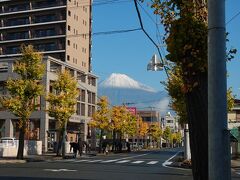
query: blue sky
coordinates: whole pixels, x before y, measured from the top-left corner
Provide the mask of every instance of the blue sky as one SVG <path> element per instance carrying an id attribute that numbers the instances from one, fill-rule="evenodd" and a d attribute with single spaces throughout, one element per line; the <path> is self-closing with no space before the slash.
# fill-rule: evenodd
<path id="1" fill-rule="evenodd" d="M 107 35 L 99 35 L 93 36 L 93 47 L 92 51 L 93 63 L 93 72 L 100 77 L 99 82 L 103 80 L 112 73 L 123 73 L 140 82 L 150 86 L 158 90 L 163 90 L 164 88 L 160 81 L 166 80 L 166 75 L 164 71 L 152 72 L 146 70 L 146 67 L 153 54 L 157 54 L 157 50 L 141 30 L 127 33 Z M 119 0 L 123 2 L 98 5 L 93 7 L 93 33 L 98 32 L 117 30 L 121 30 L 138 28 L 140 27 L 133 1 Z M 230 41 L 227 46 L 237 48 L 239 52 L 233 61 L 227 64 L 229 77 L 228 80 L 228 86 L 233 87 L 234 94 L 240 99 L 240 54 L 240 15 L 227 24 L 227 30 L 230 34 L 229 37 Z M 152 14 L 152 9 L 144 3 L 143 7 L 148 13 L 147 15 L 141 7 L 140 7 L 143 23 L 146 30 L 156 42 L 158 42 L 157 37 L 156 22 L 159 24 L 160 22 L 155 20 L 160 19 Z M 226 22 L 240 11 L 240 0 L 226 0 Z M 160 34 L 164 33 L 160 24 L 159 26 Z M 107 0 L 96 0 L 95 2 L 105 2 Z M 149 14 L 153 18 L 149 19 Z"/>

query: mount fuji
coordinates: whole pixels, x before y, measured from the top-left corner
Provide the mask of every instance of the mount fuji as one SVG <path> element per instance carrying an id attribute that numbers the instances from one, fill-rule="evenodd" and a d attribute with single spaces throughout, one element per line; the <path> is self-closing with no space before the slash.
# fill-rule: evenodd
<path id="1" fill-rule="evenodd" d="M 161 116 L 166 114 L 165 113 L 169 111 L 169 101 L 170 97 L 166 91 L 157 91 L 151 87 L 148 86 L 136 81 L 128 76 L 124 74 L 121 74 L 113 73 L 106 79 L 100 83 L 99 82 L 98 91 L 99 96 L 107 96 L 109 100 L 111 105 L 120 105 L 125 104 L 129 106 L 132 106 L 137 107 L 138 110 L 150 110 L 150 107 L 154 107 L 153 111 L 154 110 L 159 111 Z"/>

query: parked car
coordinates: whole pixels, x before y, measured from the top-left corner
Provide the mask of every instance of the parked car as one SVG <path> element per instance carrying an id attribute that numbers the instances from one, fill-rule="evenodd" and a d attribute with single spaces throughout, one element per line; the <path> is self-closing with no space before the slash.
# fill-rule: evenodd
<path id="1" fill-rule="evenodd" d="M 142 142 L 136 143 L 138 142 L 133 142 L 132 141 L 131 146 L 133 149 L 139 149 L 137 148 L 142 149 L 143 147 L 143 143 Z"/>
<path id="2" fill-rule="evenodd" d="M 17 142 L 16 138 L 12 137 L 2 137 L 1 139 L 0 137 L 0 142 L 1 146 L 17 146 Z"/>

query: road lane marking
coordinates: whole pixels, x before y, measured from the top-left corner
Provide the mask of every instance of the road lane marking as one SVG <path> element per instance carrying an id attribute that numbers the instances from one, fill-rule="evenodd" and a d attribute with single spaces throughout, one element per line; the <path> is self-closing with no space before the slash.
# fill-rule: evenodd
<path id="1" fill-rule="evenodd" d="M 89 160 L 75 160 L 74 163 L 83 162 L 89 162 Z"/>
<path id="2" fill-rule="evenodd" d="M 163 163 L 162 164 L 163 167 L 173 169 L 179 169 L 188 171 L 192 169 L 181 168 L 179 167 L 171 167 L 167 165 L 171 165 L 173 163 L 170 161 L 180 153 L 182 152 L 180 151 L 178 152 L 174 155 L 168 159 Z"/>
<path id="3" fill-rule="evenodd" d="M 62 172 L 60 171 L 65 172 L 74 172 L 78 170 L 64 169 L 42 169 L 45 171 L 58 172 Z"/>
<path id="4" fill-rule="evenodd" d="M 93 161 L 88 161 L 89 163 L 96 162 L 101 162 L 103 160 L 91 160 Z"/>
<path id="5" fill-rule="evenodd" d="M 135 164 L 139 164 L 145 162 L 143 161 L 136 161 L 131 163 Z"/>
<path id="6" fill-rule="evenodd" d="M 100 163 L 106 163 L 115 162 L 119 160 L 117 159 L 112 159 L 114 160 L 109 160 L 103 161 Z"/>
<path id="7" fill-rule="evenodd" d="M 151 161 L 147 163 L 147 164 L 151 165 L 156 164 L 159 162 L 157 161 Z"/>
<path id="8" fill-rule="evenodd" d="M 60 160 L 54 160 L 57 162 L 72 162 L 76 160 L 74 159 L 64 159 Z"/>
<path id="9" fill-rule="evenodd" d="M 121 164 L 124 163 L 131 161 L 129 160 L 123 160 L 121 161 L 120 161 L 115 162 Z"/>

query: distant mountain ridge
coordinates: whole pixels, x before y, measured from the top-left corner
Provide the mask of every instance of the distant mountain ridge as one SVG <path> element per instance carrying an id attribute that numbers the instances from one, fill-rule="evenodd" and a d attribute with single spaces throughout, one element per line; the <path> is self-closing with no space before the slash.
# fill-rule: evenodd
<path id="1" fill-rule="evenodd" d="M 165 114 L 169 109 L 168 104 L 169 106 L 169 97 L 167 92 L 165 91 L 156 91 L 156 90 L 133 79 L 124 74 L 121 74 L 113 73 L 105 80 L 100 83 L 99 82 L 98 91 L 99 96 L 106 96 L 110 99 L 109 100 L 112 105 L 116 105 L 129 104 L 129 106 L 134 106 L 138 108 L 138 110 L 149 110 L 150 106 L 161 113 L 161 115 Z"/>

